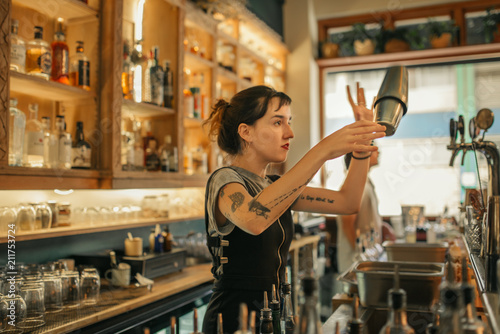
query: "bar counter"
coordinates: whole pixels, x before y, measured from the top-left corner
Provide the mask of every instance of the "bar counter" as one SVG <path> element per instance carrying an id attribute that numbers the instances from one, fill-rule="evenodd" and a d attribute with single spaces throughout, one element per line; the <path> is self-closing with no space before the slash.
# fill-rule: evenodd
<path id="1" fill-rule="evenodd" d="M 148 291 L 147 287 L 136 287 L 132 285 L 128 288 L 121 288 L 109 286 L 106 280 L 102 279 L 101 295 L 100 302 L 96 305 L 83 306 L 73 309 L 64 309 L 60 313 L 46 314 L 46 325 L 35 330 L 29 333 L 49 333 L 53 334 L 64 333 L 68 333 L 127 312 L 140 307 L 171 296 L 212 281 L 213 277 L 210 271 L 211 264 L 207 263 L 184 268 L 182 271 L 154 279 L 154 283 L 151 291 Z"/>

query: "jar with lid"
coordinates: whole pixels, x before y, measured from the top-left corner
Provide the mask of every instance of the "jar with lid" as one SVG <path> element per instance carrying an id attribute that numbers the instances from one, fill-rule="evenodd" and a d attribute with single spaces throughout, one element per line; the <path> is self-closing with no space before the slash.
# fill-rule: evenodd
<path id="1" fill-rule="evenodd" d="M 142 203 L 142 207 L 143 217 L 146 218 L 150 218 L 157 217 L 158 215 L 158 210 L 157 212 L 158 206 L 158 200 L 157 196 L 151 195 L 149 195 L 144 197 Z"/>
<path id="2" fill-rule="evenodd" d="M 71 204 L 67 202 L 62 202 L 57 205 L 57 218 L 58 226 L 71 226 Z"/>

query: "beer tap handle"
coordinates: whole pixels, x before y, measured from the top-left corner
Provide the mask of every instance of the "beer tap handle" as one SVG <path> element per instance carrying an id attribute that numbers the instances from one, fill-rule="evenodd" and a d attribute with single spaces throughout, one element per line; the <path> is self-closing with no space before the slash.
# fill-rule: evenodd
<path id="1" fill-rule="evenodd" d="M 461 166 L 465 165 L 464 164 L 465 158 L 467 151 L 467 149 L 465 148 L 462 149 L 463 154 L 462 155 Z"/>
<path id="2" fill-rule="evenodd" d="M 457 122 L 452 117 L 450 120 L 450 137 L 451 139 L 450 146 L 454 146 L 456 142 L 457 132 L 457 127 L 458 129 Z"/>
<path id="3" fill-rule="evenodd" d="M 464 118 L 461 114 L 458 119 L 458 123 L 457 128 L 458 126 L 458 131 L 460 134 L 460 141 L 461 143 L 465 143 L 465 129 Z"/>

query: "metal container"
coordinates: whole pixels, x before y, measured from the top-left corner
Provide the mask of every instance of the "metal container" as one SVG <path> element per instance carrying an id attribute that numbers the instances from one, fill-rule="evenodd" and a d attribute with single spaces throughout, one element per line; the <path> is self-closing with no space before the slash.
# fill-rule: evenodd
<path id="1" fill-rule="evenodd" d="M 391 136 L 395 133 L 401 119 L 407 112 L 408 92 L 408 72 L 405 66 L 395 66 L 388 69 L 382 84 L 379 90 L 374 106 L 375 121 L 380 124 L 386 126 L 386 136 Z"/>
<path id="2" fill-rule="evenodd" d="M 395 261 L 426 262 L 444 263 L 447 250 L 449 246 L 447 242 L 439 243 L 399 243 L 391 241 L 385 241 L 382 245 L 386 252 L 388 261 Z"/>
<path id="3" fill-rule="evenodd" d="M 440 263 L 398 262 L 359 262 L 354 268 L 358 284 L 359 297 L 361 305 L 365 307 L 377 307 L 388 308 L 387 295 L 388 290 L 392 288 L 394 283 L 394 271 L 395 265 L 399 266 L 400 287 L 407 292 L 407 308 L 413 310 L 429 310 L 434 300 L 439 298 L 439 286 L 442 280 L 444 273 L 444 264 Z"/>

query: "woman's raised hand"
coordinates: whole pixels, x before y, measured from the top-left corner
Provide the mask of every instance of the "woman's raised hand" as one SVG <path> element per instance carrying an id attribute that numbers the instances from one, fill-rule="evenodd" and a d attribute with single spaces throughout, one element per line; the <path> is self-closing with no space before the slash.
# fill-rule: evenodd
<path id="1" fill-rule="evenodd" d="M 380 125 L 372 121 L 364 120 L 360 120 L 346 126 L 324 138 L 319 144 L 323 153 L 327 155 L 326 158 L 328 160 L 336 158 L 351 152 L 370 152 L 375 151 L 379 148 L 371 145 L 371 141 L 385 136 L 385 126 Z"/>
<path id="2" fill-rule="evenodd" d="M 367 107 L 365 98 L 364 89 L 360 87 L 359 82 L 356 83 L 356 84 L 356 92 L 357 102 L 354 102 L 353 98 L 352 98 L 349 85 L 346 86 L 347 94 L 348 99 L 353 111 L 354 116 L 356 121 L 361 120 L 373 120 L 373 104 L 375 101 L 375 97 L 369 110 Z"/>

